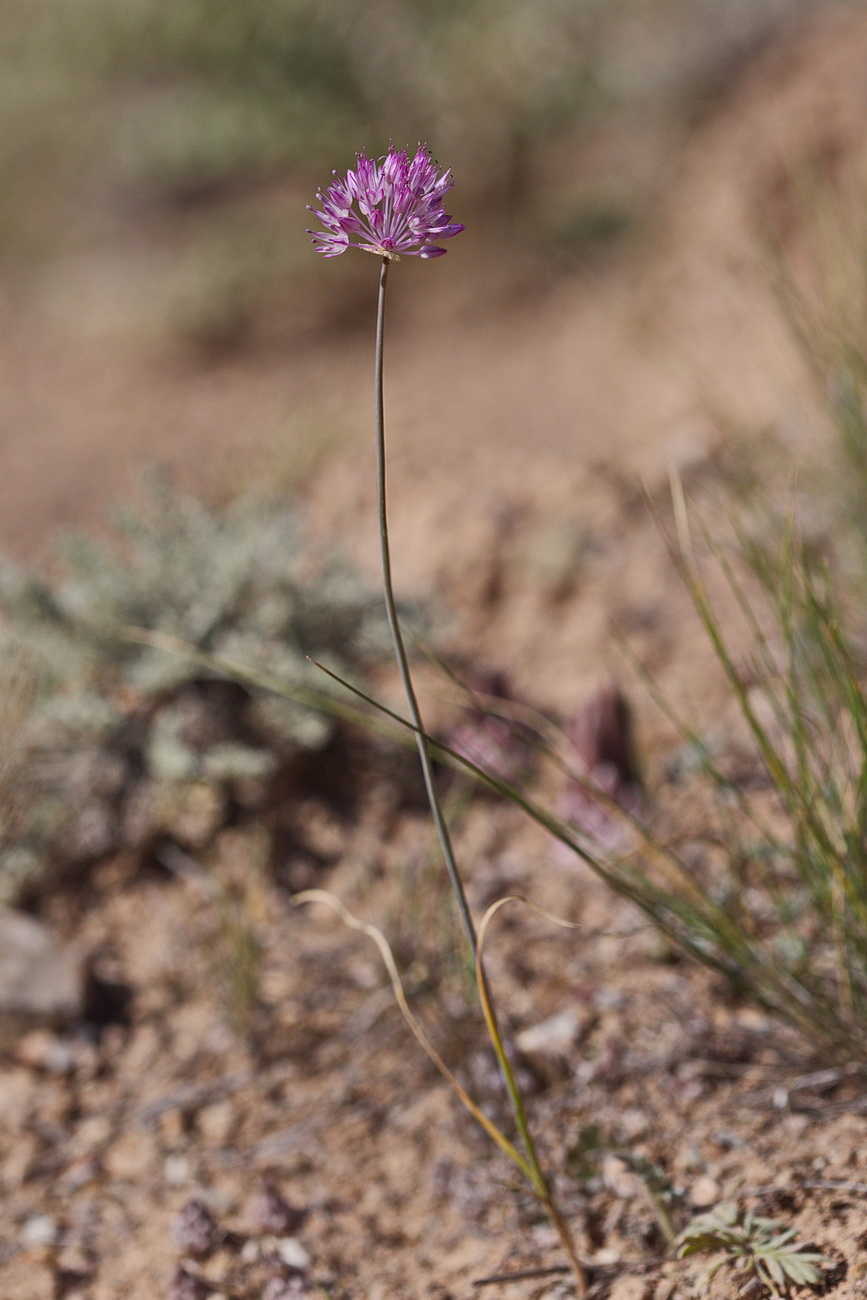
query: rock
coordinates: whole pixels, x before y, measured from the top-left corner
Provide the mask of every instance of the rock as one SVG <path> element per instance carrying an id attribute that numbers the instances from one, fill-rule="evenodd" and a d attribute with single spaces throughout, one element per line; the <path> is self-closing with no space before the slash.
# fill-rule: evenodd
<path id="1" fill-rule="evenodd" d="M 55 1267 L 59 1274 L 63 1275 L 69 1284 L 86 1281 L 94 1276 L 96 1270 L 93 1260 L 86 1250 L 80 1245 L 71 1244 L 62 1248 L 55 1259 Z"/>
<path id="2" fill-rule="evenodd" d="M 6 1131 L 14 1133 L 23 1130 L 35 1101 L 32 1077 L 27 1069 L 4 1070 L 0 1075 L 0 1133 Z"/>
<path id="3" fill-rule="evenodd" d="M 26 914 L 3 909 L 0 913 L 0 1018 L 7 1020 L 16 1032 L 34 1023 L 58 1027 L 69 1024 L 83 1016 L 85 1001 L 85 971 L 82 956 L 71 947 L 62 943 L 46 926 Z"/>
<path id="4" fill-rule="evenodd" d="M 602 1182 L 605 1188 L 620 1199 L 629 1200 L 635 1196 L 639 1185 L 636 1175 L 632 1173 L 626 1162 L 613 1154 L 604 1156 L 601 1169 Z"/>
<path id="5" fill-rule="evenodd" d="M 558 800 L 558 815 L 571 825 L 578 836 L 603 849 L 622 851 L 630 841 L 627 821 L 616 814 L 614 804 L 633 817 L 642 807 L 642 786 L 636 759 L 630 706 L 614 682 L 604 682 L 577 708 L 563 728 L 574 749 L 576 774 L 567 778 Z M 564 846 L 558 846 L 557 857 L 565 865 L 576 862 L 574 853 Z"/>
<path id="6" fill-rule="evenodd" d="M 598 1269 L 606 1269 L 615 1267 L 621 1263 L 621 1254 L 619 1250 L 613 1247 L 606 1248 L 602 1248 L 593 1254 L 586 1262 L 590 1267 Z"/>
<path id="7" fill-rule="evenodd" d="M 70 1164 L 61 1176 L 57 1184 L 58 1192 L 64 1195 L 73 1194 L 89 1184 L 101 1179 L 103 1175 L 101 1163 L 95 1156 L 86 1156 L 75 1160 Z"/>
<path id="8" fill-rule="evenodd" d="M 720 1199 L 721 1193 L 720 1187 L 714 1179 L 708 1176 L 698 1178 L 689 1190 L 689 1202 L 695 1208 L 701 1210 L 711 1209 Z"/>
<path id="9" fill-rule="evenodd" d="M 131 1132 L 123 1134 L 109 1147 L 104 1157 L 105 1170 L 109 1177 L 121 1181 L 135 1182 L 154 1168 L 157 1155 L 156 1145 L 151 1135 L 144 1133 Z"/>
<path id="10" fill-rule="evenodd" d="M 588 1026 L 588 1017 L 576 1007 L 569 1007 L 562 1011 L 517 1035 L 515 1039 L 515 1046 L 526 1055 L 541 1055 L 563 1059 L 568 1057 Z"/>
<path id="11" fill-rule="evenodd" d="M 166 1157 L 163 1168 L 163 1176 L 169 1186 L 180 1186 L 191 1179 L 193 1170 L 189 1159 L 183 1154 L 173 1153 Z"/>
<path id="12" fill-rule="evenodd" d="M 223 792 L 218 785 L 204 781 L 191 781 L 181 785 L 168 787 L 164 792 L 160 812 L 161 827 L 176 839 L 184 848 L 193 849 L 206 847 L 225 818 L 225 801 Z"/>
<path id="13" fill-rule="evenodd" d="M 235 1109 L 231 1100 L 227 1098 L 213 1103 L 200 1109 L 196 1116 L 196 1126 L 199 1132 L 208 1143 L 218 1146 L 225 1145 L 236 1123 Z"/>
<path id="14" fill-rule="evenodd" d="M 190 1199 L 175 1217 L 172 1224 L 172 1236 L 179 1249 L 193 1258 L 203 1258 L 216 1249 L 222 1241 L 224 1234 L 211 1213 L 201 1201 Z"/>
<path id="15" fill-rule="evenodd" d="M 534 1226 L 531 1231 L 531 1234 L 534 1245 L 541 1250 L 557 1249 L 559 1238 L 555 1229 L 549 1223 L 542 1223 Z"/>
<path id="16" fill-rule="evenodd" d="M 284 1237 L 276 1241 L 275 1246 L 276 1252 L 282 1262 L 290 1268 L 302 1273 L 309 1268 L 311 1261 L 310 1255 L 300 1242 L 295 1237 Z"/>
<path id="17" fill-rule="evenodd" d="M 577 1068 L 575 1047 L 596 1020 L 593 1009 L 585 1006 L 573 1005 L 540 1023 L 525 1030 L 516 1036 L 515 1044 L 536 1082 L 547 1087 Z"/>
<path id="18" fill-rule="evenodd" d="M 187 1126 L 186 1117 L 183 1111 L 177 1108 L 164 1111 L 159 1117 L 158 1122 L 163 1144 L 169 1148 L 176 1149 L 185 1145 L 187 1140 Z"/>
<path id="19" fill-rule="evenodd" d="M 259 1260 L 261 1255 L 260 1243 L 254 1238 L 248 1237 L 243 1243 L 240 1251 L 239 1258 L 242 1263 L 248 1265 L 252 1264 Z"/>
<path id="20" fill-rule="evenodd" d="M 25 1034 L 16 1045 L 15 1056 L 19 1063 L 31 1069 L 39 1069 L 51 1074 L 62 1075 L 74 1072 L 78 1063 L 77 1044 L 62 1039 L 48 1029 L 35 1029 Z"/>
<path id="21" fill-rule="evenodd" d="M 646 1113 L 638 1109 L 631 1108 L 624 1111 L 621 1117 L 620 1126 L 628 1143 L 633 1142 L 641 1138 L 647 1133 L 650 1126 L 650 1120 Z"/>
<path id="22" fill-rule="evenodd" d="M 50 1215 L 37 1215 L 29 1218 L 22 1224 L 20 1239 L 25 1249 L 30 1249 L 53 1246 L 57 1243 L 59 1232 L 57 1221 Z"/>
<path id="23" fill-rule="evenodd" d="M 251 1218 L 257 1232 L 284 1238 L 293 1237 L 305 1217 L 304 1212 L 289 1205 L 281 1195 L 275 1184 L 267 1178 L 262 1178 L 258 1191 L 251 1204 Z"/>
<path id="24" fill-rule="evenodd" d="M 77 1126 L 72 1141 L 72 1149 L 76 1156 L 90 1156 L 101 1151 L 109 1142 L 112 1136 L 113 1128 L 110 1118 L 104 1114 L 89 1116 L 80 1121 Z"/>
<path id="25" fill-rule="evenodd" d="M 298 1275 L 294 1275 L 287 1278 L 272 1278 L 267 1284 L 262 1294 L 262 1300 L 301 1300 L 311 1294 L 311 1288 L 304 1278 Z"/>

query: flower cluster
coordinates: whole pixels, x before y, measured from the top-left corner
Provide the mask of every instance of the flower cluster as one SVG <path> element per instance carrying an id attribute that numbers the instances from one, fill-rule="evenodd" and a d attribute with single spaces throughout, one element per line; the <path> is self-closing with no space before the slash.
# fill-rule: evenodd
<path id="1" fill-rule="evenodd" d="M 437 174 L 437 167 L 424 147 L 420 145 L 414 157 L 392 145 L 381 160 L 370 160 L 362 153 L 357 156 L 356 165 L 341 179 L 335 171 L 335 182 L 324 192 L 316 193 L 323 210 L 308 205 L 326 228 L 324 232 L 309 231 L 318 251 L 327 257 L 339 256 L 351 245 L 394 259 L 400 254 L 418 255 L 422 258 L 436 258 L 448 251 L 434 242 L 454 236 L 464 229 L 463 224 L 453 223 L 443 206 L 444 197 L 453 185 L 450 169 Z"/>

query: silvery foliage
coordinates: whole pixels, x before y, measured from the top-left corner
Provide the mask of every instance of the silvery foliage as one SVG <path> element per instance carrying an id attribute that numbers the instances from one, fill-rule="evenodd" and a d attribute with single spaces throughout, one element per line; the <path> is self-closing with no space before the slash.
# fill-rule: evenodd
<path id="1" fill-rule="evenodd" d="M 378 595 L 344 561 L 313 562 L 304 548 L 297 512 L 284 503 L 247 499 L 217 510 L 153 477 L 143 504 L 117 512 L 114 534 L 103 539 L 73 535 L 61 541 L 56 569 L 50 576 L 0 561 L 0 687 L 4 758 L 0 764 L 0 902 L 52 870 L 144 844 L 160 832 L 193 846 L 205 843 L 234 800 L 255 808 L 271 776 L 295 755 L 325 746 L 334 731 L 332 719 L 285 699 L 220 681 L 191 659 L 136 643 L 124 637 L 124 628 L 142 628 L 170 635 L 207 652 L 298 684 L 327 690 L 327 679 L 309 660 L 315 658 L 341 674 L 356 675 L 387 652 L 387 635 Z"/>
<path id="2" fill-rule="evenodd" d="M 787 1227 L 782 1221 L 755 1215 L 752 1211 L 740 1212 L 734 1203 L 725 1202 L 706 1213 L 696 1216 L 676 1238 L 674 1244 L 680 1259 L 699 1253 L 715 1253 L 717 1257 L 702 1274 L 700 1286 L 703 1290 L 718 1270 L 725 1265 L 731 1265 L 744 1274 L 758 1279 L 775 1298 L 791 1285 L 814 1285 L 821 1279 L 817 1267 L 830 1262 L 821 1253 L 805 1249 L 796 1239 L 796 1229 Z"/>

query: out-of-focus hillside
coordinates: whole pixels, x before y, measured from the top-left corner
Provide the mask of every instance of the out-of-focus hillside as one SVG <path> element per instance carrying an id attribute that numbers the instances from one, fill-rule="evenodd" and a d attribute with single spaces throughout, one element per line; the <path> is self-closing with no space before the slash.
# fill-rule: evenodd
<path id="1" fill-rule="evenodd" d="M 455 510 L 455 455 L 477 463 L 495 512 L 508 511 L 509 483 L 565 484 L 564 461 L 578 474 L 601 456 L 644 472 L 673 446 L 692 456 L 715 444 L 719 420 L 748 429 L 789 422 L 805 400 L 797 356 L 771 287 L 767 221 L 796 229 L 804 213 L 798 182 L 814 165 L 854 177 L 862 147 L 865 29 L 862 5 L 823 6 L 779 29 L 762 54 L 728 62 L 728 92 L 697 121 L 673 112 L 611 111 L 581 135 L 574 118 L 538 154 L 540 179 L 525 200 L 564 206 L 576 187 L 623 171 L 653 130 L 668 144 L 653 156 L 655 202 L 638 207 L 644 233 L 607 260 L 554 258 L 530 220 L 473 196 L 473 170 L 459 166 L 473 131 L 455 145 L 454 211 L 468 229 L 436 265 L 404 263 L 393 285 L 389 380 L 394 448 L 394 507 L 400 517 L 402 466 L 422 461 L 437 486 L 402 550 L 400 572 L 416 587 L 441 572 L 438 512 Z M 78 187 L 79 226 L 70 220 L 67 244 L 30 261 L 25 276 L 7 239 L 0 350 L 0 528 L 6 543 L 23 552 L 41 548 L 53 525 L 100 518 L 107 499 L 129 486 L 140 464 L 158 459 L 180 470 L 187 482 L 219 494 L 268 476 L 281 485 L 308 474 L 324 447 L 345 447 L 317 479 L 323 524 L 358 544 L 351 521 L 371 504 L 355 448 L 368 448 L 369 336 L 345 326 L 371 320 L 370 260 L 360 253 L 322 264 L 303 232 L 317 164 L 287 160 L 273 185 L 262 172 L 259 198 L 212 191 L 195 203 L 123 204 L 120 174 L 70 110 L 56 115 L 93 154 L 67 181 L 21 147 L 20 193 L 40 175 L 57 190 L 47 209 L 60 212 Z M 254 291 L 238 249 L 204 234 L 231 227 L 244 245 L 267 211 L 279 254 L 304 271 L 279 274 L 267 256 Z M 106 68 L 86 82 L 103 140 L 109 136 Z M 691 5 L 693 42 L 720 50 L 718 27 Z M 167 300 L 194 309 L 196 347 L 177 329 L 185 317 L 163 311 Z M 676 33 L 672 6 L 629 11 L 633 25 L 668 16 Z M 621 50 L 645 50 L 623 27 Z M 2 133 L 10 151 L 26 137 Z M 682 69 L 689 40 L 677 46 Z M 365 143 L 361 123 L 350 143 Z M 488 521 L 466 524 L 484 534 Z"/>
<path id="2" fill-rule="evenodd" d="M 276 296 L 283 305 L 300 283 L 311 301 L 335 283 L 334 272 L 325 280 L 293 231 L 313 188 L 360 149 L 423 140 L 455 169 L 463 211 L 483 210 L 489 232 L 502 226 L 525 249 L 566 266 L 596 258 L 641 224 L 665 178 L 665 162 L 685 132 L 767 39 L 795 16 L 821 7 L 823 0 L 568 0 L 378 1 L 362 5 L 353 0 L 178 0 L 134 0 L 121 6 L 105 0 L 9 0 L 0 17 L 0 263 L 7 279 L 37 281 L 47 302 L 69 306 L 90 325 L 122 322 L 218 342 L 232 341 Z"/>

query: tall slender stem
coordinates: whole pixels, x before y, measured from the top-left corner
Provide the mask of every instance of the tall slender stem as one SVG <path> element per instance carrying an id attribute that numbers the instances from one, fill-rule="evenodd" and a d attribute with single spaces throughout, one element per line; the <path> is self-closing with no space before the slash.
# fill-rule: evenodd
<path id="1" fill-rule="evenodd" d="M 386 286 L 390 259 L 383 256 L 380 274 L 376 330 L 375 373 L 377 491 L 383 582 L 387 615 L 396 661 L 408 704 L 410 719 L 414 728 L 428 800 L 451 884 L 474 960 L 480 996 L 489 1034 L 506 1087 L 519 1133 L 528 1158 L 530 1182 L 540 1203 L 548 1214 L 569 1260 L 579 1298 L 587 1294 L 586 1276 L 577 1254 L 570 1230 L 554 1198 L 538 1157 L 513 1069 L 506 1053 L 484 967 L 477 934 L 454 853 L 450 835 L 435 786 L 433 767 L 425 731 L 410 672 L 393 593 L 387 510 L 383 366 Z"/>
<path id="2" fill-rule="evenodd" d="M 436 789 L 432 762 L 421 715 L 410 672 L 393 593 L 387 510 L 383 367 L 386 285 L 390 259 L 383 257 L 381 264 L 377 315 L 375 359 L 376 438 L 377 490 L 383 582 L 387 615 L 395 656 L 416 737 L 427 796 L 450 881 L 458 906 L 461 920 L 475 960 L 477 952 L 477 937 L 475 927 L 454 853 L 450 835 Z"/>

